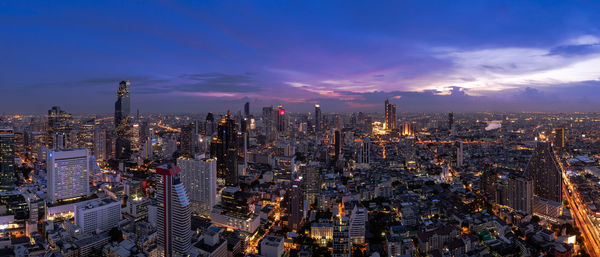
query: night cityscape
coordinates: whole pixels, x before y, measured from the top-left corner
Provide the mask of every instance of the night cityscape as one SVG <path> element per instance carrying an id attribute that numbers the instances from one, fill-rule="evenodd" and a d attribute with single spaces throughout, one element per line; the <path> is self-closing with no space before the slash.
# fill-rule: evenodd
<path id="1" fill-rule="evenodd" d="M 395 257 L 600 256 L 600 14 L 600 1 L 490 1 L 158 1 L 0 2 L 0 207 L 0 256 L 35 257 L 312 257 Z"/>

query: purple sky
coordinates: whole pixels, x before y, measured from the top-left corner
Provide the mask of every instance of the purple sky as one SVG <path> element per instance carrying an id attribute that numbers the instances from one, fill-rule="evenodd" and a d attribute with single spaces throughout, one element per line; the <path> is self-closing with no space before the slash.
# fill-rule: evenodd
<path id="1" fill-rule="evenodd" d="M 324 111 L 382 111 L 385 97 L 398 104 L 398 111 L 594 111 L 600 110 L 600 11 L 600 3 L 595 1 L 383 1 L 195 1 L 174 3 L 167 1 L 78 1 L 66 3 L 16 1 L 0 3 L 0 108 L 3 113 L 42 113 L 56 104 L 73 113 L 112 112 L 118 83 L 125 78 L 131 81 L 132 108 L 145 112 L 222 112 L 226 109 L 239 110 L 246 101 L 250 102 L 252 111 L 259 111 L 263 106 L 281 104 L 291 111 L 309 111 L 318 102 Z"/>

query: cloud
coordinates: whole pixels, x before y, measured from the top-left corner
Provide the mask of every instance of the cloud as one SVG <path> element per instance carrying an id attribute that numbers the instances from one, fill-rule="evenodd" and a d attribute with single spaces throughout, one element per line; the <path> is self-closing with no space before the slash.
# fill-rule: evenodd
<path id="1" fill-rule="evenodd" d="M 232 93 L 258 93 L 263 89 L 256 85 L 256 81 L 249 73 L 241 74 L 206 73 L 198 73 L 196 74 L 183 74 L 181 78 L 194 82 L 192 83 L 179 85 L 172 88 L 176 91 L 187 92 L 196 92 L 201 93 L 208 92 L 215 93 L 213 92 Z"/>

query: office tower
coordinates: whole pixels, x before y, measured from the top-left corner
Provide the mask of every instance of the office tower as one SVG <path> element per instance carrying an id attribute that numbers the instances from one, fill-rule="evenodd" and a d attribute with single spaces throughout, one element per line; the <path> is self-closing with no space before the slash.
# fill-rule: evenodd
<path id="1" fill-rule="evenodd" d="M 322 126 L 322 124 L 321 109 L 319 104 L 315 104 L 314 121 L 314 130 L 316 131 L 320 131 Z"/>
<path id="2" fill-rule="evenodd" d="M 230 116 L 230 112 L 228 111 L 226 116 L 222 118 L 218 125 L 217 138 L 211 147 L 211 156 L 217 158 L 217 177 L 220 185 L 237 186 L 238 182 L 237 160 L 238 160 L 237 144 L 238 135 L 235 122 Z"/>
<path id="3" fill-rule="evenodd" d="M 497 173 L 495 168 L 490 165 L 485 165 L 487 166 L 484 166 L 480 176 L 480 188 L 481 194 L 489 200 L 491 201 L 495 199 L 496 191 L 496 182 L 498 179 Z"/>
<path id="4" fill-rule="evenodd" d="M 249 118 L 250 116 L 250 106 L 249 102 L 246 102 L 244 106 L 244 117 Z"/>
<path id="5" fill-rule="evenodd" d="M 334 158 L 337 159 L 341 153 L 342 142 L 341 141 L 341 134 L 339 130 L 335 130 L 334 133 Z"/>
<path id="6" fill-rule="evenodd" d="M 363 244 L 365 241 L 365 232 L 366 228 L 367 212 L 365 208 L 355 205 L 351 212 L 349 222 L 349 235 L 350 239 L 353 244 Z"/>
<path id="7" fill-rule="evenodd" d="M 14 132 L 14 152 L 15 156 L 24 157 L 25 157 L 26 152 L 25 145 L 25 133 L 19 132 Z"/>
<path id="8" fill-rule="evenodd" d="M 14 150 L 14 132 L 12 128 L 0 128 L 0 191 L 9 190 L 14 188 L 15 177 Z"/>
<path id="9" fill-rule="evenodd" d="M 84 234 L 106 231 L 118 225 L 121 219 L 121 203 L 111 198 L 105 198 L 103 199 L 98 199 L 91 202 L 87 202 L 76 205 L 74 214 L 75 220 L 75 224 L 78 225 Z"/>
<path id="10" fill-rule="evenodd" d="M 305 169 L 305 177 L 306 199 L 308 200 L 309 204 L 313 204 L 321 192 L 321 186 L 320 167 L 318 162 L 311 162 L 307 165 L 301 166 L 301 169 Z"/>
<path id="11" fill-rule="evenodd" d="M 45 156 L 38 156 L 38 153 L 39 149 L 44 148 L 46 145 L 47 134 L 43 132 L 37 131 L 33 131 L 28 133 L 27 134 L 27 140 L 26 147 L 28 151 L 28 157 L 29 157 L 36 160 L 40 160 L 45 158 Z"/>
<path id="12" fill-rule="evenodd" d="M 281 133 L 285 133 L 287 130 L 287 118 L 285 109 L 280 105 L 279 105 L 276 110 L 277 116 L 276 115 L 277 132 Z"/>
<path id="13" fill-rule="evenodd" d="M 195 128 L 195 124 L 191 123 L 193 124 L 184 125 L 181 130 L 180 145 L 182 155 L 189 157 L 194 157 L 196 152 L 196 141 L 197 137 Z"/>
<path id="14" fill-rule="evenodd" d="M 454 116 L 453 112 L 450 112 L 448 115 L 448 131 L 452 131 L 454 124 Z"/>
<path id="15" fill-rule="evenodd" d="M 270 107 L 263 107 L 263 117 L 262 117 L 265 135 L 268 141 L 269 141 L 273 140 L 274 136 L 274 124 L 273 120 L 274 114 L 274 110 L 272 106 L 268 106 Z"/>
<path id="16" fill-rule="evenodd" d="M 349 227 L 348 225 L 349 221 L 347 217 L 343 216 L 334 217 L 333 236 L 332 247 L 333 257 L 351 257 L 351 242 L 349 234 Z"/>
<path id="17" fill-rule="evenodd" d="M 516 210 L 524 211 L 529 214 L 533 214 L 533 192 L 534 190 L 533 181 L 529 179 L 515 174 L 512 174 L 507 177 L 508 183 L 506 193 L 507 202 L 508 206 Z"/>
<path id="18" fill-rule="evenodd" d="M 205 123 L 205 135 L 207 136 L 211 136 L 215 133 L 217 128 L 217 124 L 215 121 L 213 113 L 208 112 Z"/>
<path id="19" fill-rule="evenodd" d="M 80 123 L 77 130 L 77 147 L 80 148 L 86 148 L 90 154 L 95 154 L 94 149 L 94 141 L 95 123 L 95 119 L 91 119 L 80 122 Z"/>
<path id="20" fill-rule="evenodd" d="M 67 137 L 72 129 L 72 115 L 62 110 L 58 106 L 54 106 L 48 111 L 47 120 L 47 137 L 46 142 L 49 149 L 61 150 L 65 149 L 68 145 L 68 141 Z M 61 140 L 60 145 L 56 142 L 57 138 Z M 75 141 L 75 138 L 71 139 Z"/>
<path id="21" fill-rule="evenodd" d="M 534 186 L 534 195 L 543 199 L 550 200 L 558 203 L 562 203 L 562 167 L 548 142 L 538 142 L 535 150 L 527 166 L 526 173 L 529 178 L 533 180 Z"/>
<path id="22" fill-rule="evenodd" d="M 53 203 L 62 200 L 67 200 L 81 197 L 85 197 L 89 195 L 89 154 L 87 149 L 75 149 L 62 151 L 50 150 L 47 154 L 46 166 L 49 201 Z"/>
<path id="23" fill-rule="evenodd" d="M 369 137 L 365 137 L 362 142 L 360 147 L 359 154 L 358 163 L 370 163 L 370 141 Z"/>
<path id="24" fill-rule="evenodd" d="M 191 247 L 191 209 L 190 202 L 180 176 L 180 168 L 171 164 L 165 164 L 156 168 L 156 173 L 160 176 L 157 185 L 157 198 L 158 202 L 157 215 L 157 246 L 159 256 L 187 256 Z"/>
<path id="25" fill-rule="evenodd" d="M 129 159 L 131 148 L 131 143 L 130 139 L 131 135 L 130 120 L 130 96 L 129 91 L 130 83 L 127 79 L 127 81 L 121 81 L 118 88 L 117 95 L 117 99 L 115 103 L 115 111 L 114 120 L 116 136 L 115 147 L 115 155 L 116 159 L 121 160 L 125 160 Z"/>
<path id="26" fill-rule="evenodd" d="M 302 225 L 303 219 L 303 202 L 302 191 L 298 182 L 294 182 L 288 192 L 289 199 L 288 204 L 287 210 L 288 214 L 288 228 L 292 231 L 298 231 Z"/>
<path id="27" fill-rule="evenodd" d="M 456 161 L 457 167 L 462 167 L 463 165 L 464 158 L 463 153 L 463 143 L 462 141 L 458 141 L 459 147 L 458 145 L 457 152 Z"/>
<path id="28" fill-rule="evenodd" d="M 388 99 L 386 99 L 385 104 L 385 129 L 388 130 L 394 130 L 396 127 L 396 104 L 390 104 Z"/>
<path id="29" fill-rule="evenodd" d="M 217 184 L 217 177 L 216 158 L 210 158 L 194 159 L 186 158 L 181 158 L 177 159 L 178 165 L 181 169 L 181 177 L 191 202 L 191 211 L 209 218 L 213 206 L 216 204 Z"/>
<path id="30" fill-rule="evenodd" d="M 140 150 L 142 146 L 141 144 L 142 138 L 141 127 L 139 123 L 138 122 L 134 122 L 131 126 L 131 136 L 130 140 L 131 152 L 135 152 Z"/>
<path id="31" fill-rule="evenodd" d="M 143 151 L 142 153 L 142 157 L 147 160 L 151 160 L 153 156 L 153 149 L 152 140 L 149 138 L 147 138 L 144 143 Z"/>
<path id="32" fill-rule="evenodd" d="M 106 132 L 103 128 L 99 127 L 96 127 L 94 131 L 94 140 L 93 144 L 94 152 L 93 150 L 94 155 L 98 161 L 104 161 L 108 160 L 106 145 L 107 145 L 106 140 Z"/>
<path id="33" fill-rule="evenodd" d="M 555 134 L 554 147 L 558 149 L 563 149 L 565 146 L 565 128 L 561 126 L 562 127 L 557 127 L 555 130 Z"/>

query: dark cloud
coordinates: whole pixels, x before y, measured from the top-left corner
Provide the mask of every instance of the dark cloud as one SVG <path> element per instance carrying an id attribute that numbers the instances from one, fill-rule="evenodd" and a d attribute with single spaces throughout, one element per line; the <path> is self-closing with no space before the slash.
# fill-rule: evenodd
<path id="1" fill-rule="evenodd" d="M 582 56 L 591 54 L 598 53 L 600 52 L 600 44 L 586 44 L 582 45 L 566 45 L 560 46 L 553 48 L 549 51 L 548 55 L 557 55 L 569 57 L 574 56 Z"/>
<path id="2" fill-rule="evenodd" d="M 184 92 L 214 92 L 237 93 L 261 92 L 261 87 L 258 86 L 256 81 L 250 73 L 240 74 L 207 73 L 199 73 L 195 74 L 185 74 L 180 77 L 193 82 L 188 84 L 184 84 L 173 87 L 173 90 Z"/>

